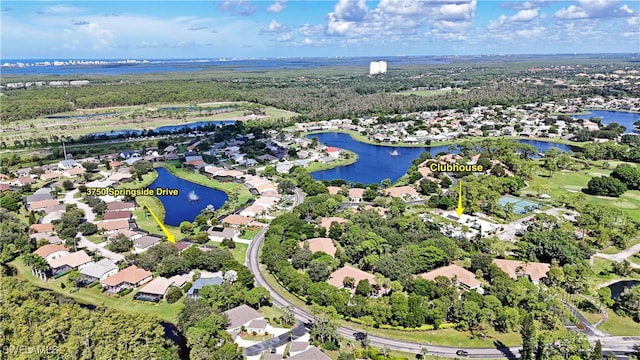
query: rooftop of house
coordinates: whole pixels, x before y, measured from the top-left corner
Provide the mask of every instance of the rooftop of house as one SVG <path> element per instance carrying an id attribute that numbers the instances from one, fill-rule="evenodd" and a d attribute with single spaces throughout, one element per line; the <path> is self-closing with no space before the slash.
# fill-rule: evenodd
<path id="1" fill-rule="evenodd" d="M 313 253 L 319 252 L 321 251 L 335 258 L 336 248 L 331 238 L 318 237 L 320 238 L 313 238 L 302 241 L 299 244 L 299 246 L 304 247 L 304 244 L 307 243 L 309 244 L 309 250 Z"/>
<path id="2" fill-rule="evenodd" d="M 235 328 L 239 327 L 252 320 L 257 319 L 261 319 L 262 315 L 254 309 L 244 304 L 241 305 L 223 312 L 228 317 L 229 321 L 229 328 Z"/>
<path id="3" fill-rule="evenodd" d="M 441 267 L 433 270 L 429 272 L 417 275 L 425 279 L 433 281 L 436 277 L 440 276 L 444 276 L 450 279 L 455 279 L 459 282 L 470 288 L 478 287 L 481 283 L 478 281 L 473 273 L 457 265 L 453 264 L 447 266 Z"/>
<path id="4" fill-rule="evenodd" d="M 144 269 L 139 268 L 134 265 L 132 265 L 127 268 L 122 270 L 111 276 L 110 276 L 103 280 L 101 280 L 101 283 L 110 286 L 116 286 L 124 282 L 132 284 L 136 284 L 145 279 L 153 275 L 152 273 Z"/>
<path id="5" fill-rule="evenodd" d="M 43 258 L 44 258 L 56 252 L 63 251 L 69 252 L 65 246 L 58 244 L 48 244 L 41 247 L 34 251 L 34 255 L 35 254 Z"/>
<path id="6" fill-rule="evenodd" d="M 541 279 L 546 277 L 548 272 L 550 269 L 550 265 L 546 263 L 528 262 L 513 260 L 497 259 L 493 259 L 493 263 L 497 265 L 500 269 L 506 273 L 512 278 L 517 279 L 518 275 L 523 274 L 528 275 L 533 282 L 539 282 Z"/>
<path id="7" fill-rule="evenodd" d="M 367 279 L 371 285 L 376 283 L 374 275 L 351 266 L 345 264 L 345 266 L 337 270 L 330 274 L 329 280 L 326 280 L 329 284 L 339 288 L 343 287 L 344 280 L 346 277 L 350 277 L 354 279 L 356 285 L 362 280 Z"/>

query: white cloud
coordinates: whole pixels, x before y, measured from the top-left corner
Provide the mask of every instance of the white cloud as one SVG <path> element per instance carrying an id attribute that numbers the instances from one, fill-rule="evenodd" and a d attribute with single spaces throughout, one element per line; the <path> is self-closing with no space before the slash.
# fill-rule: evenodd
<path id="1" fill-rule="evenodd" d="M 305 36 L 310 36 L 318 34 L 322 31 L 323 27 L 322 25 L 315 25 L 313 26 L 309 24 L 303 24 L 299 29 L 300 34 L 301 34 Z"/>
<path id="2" fill-rule="evenodd" d="M 536 28 L 529 29 L 525 29 L 516 31 L 516 34 L 521 37 L 539 37 L 544 34 L 546 28 L 542 27 L 534 27 Z"/>
<path id="3" fill-rule="evenodd" d="M 275 0 L 275 2 L 269 6 L 266 10 L 271 13 L 278 13 L 284 10 L 287 6 L 288 0 Z"/>
<path id="4" fill-rule="evenodd" d="M 535 9 L 531 9 L 521 10 L 517 13 L 509 18 L 511 21 L 520 22 L 527 22 L 532 20 L 538 16 L 538 10 L 537 8 Z"/>
<path id="5" fill-rule="evenodd" d="M 303 44 L 307 45 L 311 45 L 313 42 L 314 41 L 309 38 L 305 38 L 303 41 Z"/>
<path id="6" fill-rule="evenodd" d="M 619 1 L 617 0 L 580 0 L 577 5 L 571 5 L 565 8 L 560 9 L 553 14 L 556 19 L 577 19 L 623 17 L 633 16 L 635 13 L 627 4 L 618 7 Z"/>
<path id="7" fill-rule="evenodd" d="M 365 3 L 365 0 L 359 0 L 355 1 L 351 0 L 339 0 L 335 6 L 333 14 L 338 19 L 346 21 L 360 21 L 364 20 L 365 16 L 368 14 L 369 10 Z"/>
<path id="8" fill-rule="evenodd" d="M 278 36 L 277 39 L 279 41 L 284 42 L 291 41 L 293 38 L 293 33 L 289 31 Z"/>
<path id="9" fill-rule="evenodd" d="M 230 11 L 233 15 L 248 16 L 252 15 L 258 8 L 248 0 L 226 0 L 217 7 L 221 11 Z"/>
<path id="10" fill-rule="evenodd" d="M 274 33 L 280 33 L 288 31 L 288 28 L 274 19 L 273 18 L 267 27 L 262 29 L 261 31 L 265 32 Z"/>

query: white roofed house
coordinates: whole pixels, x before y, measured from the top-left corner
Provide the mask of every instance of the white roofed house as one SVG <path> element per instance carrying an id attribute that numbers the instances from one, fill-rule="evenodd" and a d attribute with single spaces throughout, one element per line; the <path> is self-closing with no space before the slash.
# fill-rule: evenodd
<path id="1" fill-rule="evenodd" d="M 79 271 L 87 283 L 102 280 L 118 272 L 118 266 L 109 259 L 103 259 L 99 261 L 85 266 Z"/>

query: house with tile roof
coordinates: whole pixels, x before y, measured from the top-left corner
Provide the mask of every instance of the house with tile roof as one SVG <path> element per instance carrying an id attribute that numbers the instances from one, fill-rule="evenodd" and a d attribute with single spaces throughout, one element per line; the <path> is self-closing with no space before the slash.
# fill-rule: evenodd
<path id="1" fill-rule="evenodd" d="M 331 273 L 327 281 L 329 284 L 338 288 L 344 288 L 344 282 L 345 278 L 350 277 L 354 279 L 354 284 L 358 284 L 362 280 L 368 280 L 370 285 L 375 285 L 376 283 L 375 276 L 372 274 L 348 265 L 345 266 Z M 355 292 L 355 288 L 350 290 L 353 294 Z"/>
<path id="2" fill-rule="evenodd" d="M 92 263 L 92 259 L 83 250 L 68 254 L 48 261 L 49 266 L 52 272 L 55 274 L 66 272 L 75 269 L 81 269 L 91 263 Z"/>
<path id="3" fill-rule="evenodd" d="M 331 257 L 335 257 L 336 252 L 336 248 L 331 238 L 321 237 L 313 238 L 309 239 L 299 242 L 299 246 L 302 247 L 308 246 L 310 251 L 313 253 L 319 252 L 323 252 L 331 256 Z"/>
<path id="4" fill-rule="evenodd" d="M 151 280 L 153 276 L 152 272 L 136 267 L 134 264 L 125 269 L 100 281 L 103 288 L 109 293 L 114 294 L 129 288 L 134 288 Z"/>
<path id="5" fill-rule="evenodd" d="M 65 246 L 58 244 L 48 244 L 41 247 L 34 251 L 34 253 L 44 259 L 47 263 L 53 260 L 58 258 L 69 254 L 69 252 Z"/>
<path id="6" fill-rule="evenodd" d="M 418 276 L 431 281 L 435 280 L 436 277 L 443 276 L 449 278 L 459 288 L 466 290 L 476 290 L 478 293 L 483 294 L 484 290 L 481 286 L 481 282 L 477 279 L 473 273 L 457 265 L 454 264 L 438 268 L 426 273 L 420 274 Z"/>
<path id="7" fill-rule="evenodd" d="M 521 276 L 526 276 L 536 285 L 542 282 L 548 281 L 547 274 L 550 269 L 550 264 L 533 262 L 526 262 L 514 260 L 497 259 L 493 259 L 493 264 L 494 264 L 512 278 L 516 279 Z"/>

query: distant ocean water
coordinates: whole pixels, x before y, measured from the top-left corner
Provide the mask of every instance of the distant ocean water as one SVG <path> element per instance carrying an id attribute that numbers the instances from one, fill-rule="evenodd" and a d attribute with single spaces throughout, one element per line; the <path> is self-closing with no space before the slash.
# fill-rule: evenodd
<path id="1" fill-rule="evenodd" d="M 368 66 L 370 61 L 386 60 L 390 68 L 397 65 L 422 64 L 445 64 L 449 62 L 449 57 L 424 56 L 406 57 L 355 57 L 333 58 L 285 58 L 237 59 L 194 59 L 172 60 L 155 59 L 143 60 L 111 60 L 89 59 L 64 60 L 60 59 L 0 59 L 2 75 L 117 75 L 143 73 L 192 72 L 215 69 L 225 69 L 239 71 L 257 71 L 291 69 L 306 69 L 337 66 L 346 67 L 362 67 L 364 72 L 368 72 Z"/>

